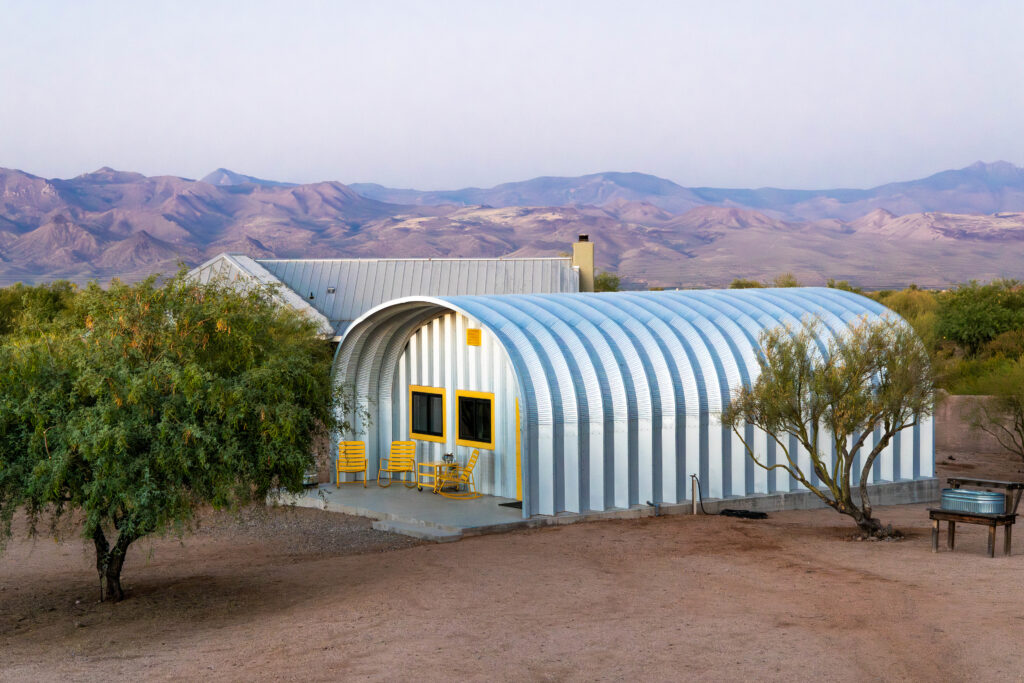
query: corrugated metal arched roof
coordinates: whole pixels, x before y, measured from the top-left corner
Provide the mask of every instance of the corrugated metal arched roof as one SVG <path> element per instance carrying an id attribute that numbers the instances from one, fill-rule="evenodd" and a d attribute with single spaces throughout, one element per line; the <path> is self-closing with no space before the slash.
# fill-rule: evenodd
<path id="1" fill-rule="evenodd" d="M 587 450 L 603 453 L 605 467 L 631 483 L 604 494 L 612 505 L 623 508 L 642 500 L 681 498 L 682 460 L 684 423 L 691 418 L 704 421 L 727 405 L 732 388 L 757 376 L 757 339 L 762 330 L 782 325 L 799 325 L 804 316 L 815 315 L 823 321 L 820 343 L 824 349 L 830 337 L 862 318 L 876 319 L 892 312 L 879 304 L 855 293 L 825 288 L 778 288 L 766 289 L 426 297 L 404 297 L 376 307 L 354 322 L 340 344 L 336 361 L 336 380 L 352 387 L 357 395 L 373 396 L 391 381 L 392 369 L 412 332 L 426 321 L 452 310 L 474 319 L 495 336 L 509 356 L 523 401 L 527 449 L 532 449 L 525 467 L 546 470 L 558 461 L 557 471 L 570 471 Z M 592 488 L 579 493 L 565 489 L 563 499 L 540 482 L 524 510 L 551 514 L 564 499 L 565 509 L 599 505 Z M 722 495 L 753 493 L 750 483 L 726 481 Z M 706 439 L 699 448 L 704 461 L 714 458 Z M 589 494 L 594 500 L 571 502 Z"/>
<path id="2" fill-rule="evenodd" d="M 499 339 L 511 356 L 520 381 L 526 381 L 539 392 L 536 409 L 540 420 L 575 418 L 580 404 L 588 406 L 596 399 L 613 406 L 608 415 L 614 419 L 649 416 L 657 395 L 692 412 L 721 409 L 732 388 L 757 374 L 756 349 L 760 331 L 780 325 L 798 325 L 806 315 L 818 316 L 823 322 L 823 348 L 829 336 L 862 317 L 877 318 L 891 311 L 868 298 L 841 290 L 822 288 L 775 288 L 763 289 L 432 297 L 403 297 L 376 307 L 357 320 L 342 341 L 339 358 L 347 358 L 367 343 L 387 343 L 398 329 L 408 329 L 444 310 L 455 310 L 479 321 Z M 354 383 L 355 376 L 337 379 Z"/>

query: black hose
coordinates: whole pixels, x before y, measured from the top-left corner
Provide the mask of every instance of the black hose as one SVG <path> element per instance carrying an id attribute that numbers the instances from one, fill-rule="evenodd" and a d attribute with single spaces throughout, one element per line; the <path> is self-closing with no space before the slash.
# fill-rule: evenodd
<path id="1" fill-rule="evenodd" d="M 700 488 L 701 484 L 699 478 L 696 474 L 691 474 L 692 479 L 696 481 L 696 488 L 702 514 L 707 515 L 703 505 L 702 494 Z"/>
<path id="2" fill-rule="evenodd" d="M 726 516 L 737 517 L 747 519 L 766 519 L 768 514 L 756 511 L 731 509 L 720 509 L 719 515 Z M 702 514 L 707 515 L 703 505 L 702 494 L 700 488 L 700 482 L 699 477 L 695 474 L 690 475 L 696 482 L 696 488 Z"/>

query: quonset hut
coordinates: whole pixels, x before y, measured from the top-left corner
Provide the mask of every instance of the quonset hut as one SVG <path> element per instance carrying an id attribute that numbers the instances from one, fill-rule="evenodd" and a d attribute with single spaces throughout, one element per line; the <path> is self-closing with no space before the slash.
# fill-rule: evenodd
<path id="1" fill-rule="evenodd" d="M 841 290 L 819 288 L 583 293 L 398 298 L 373 308 L 351 324 L 337 349 L 335 376 L 355 397 L 360 408 L 349 415 L 356 437 L 367 441 L 371 479 L 391 440 L 416 440 L 418 461 L 434 461 L 450 451 L 463 463 L 472 449 L 481 449 L 475 480 L 481 493 L 523 500 L 523 516 L 629 507 L 647 502 L 676 503 L 688 498 L 688 476 L 699 474 L 706 497 L 723 498 L 799 490 L 799 484 L 779 470 L 768 472 L 752 464 L 738 438 L 720 424 L 718 417 L 733 388 L 757 377 L 756 350 L 760 331 L 780 325 L 798 325 L 807 314 L 821 318 L 821 345 L 856 321 L 896 314 L 867 298 Z M 929 420 L 901 433 L 876 460 L 871 483 L 932 478 L 934 465 L 933 426 Z M 775 462 L 774 441 L 748 427 L 747 435 L 767 462 Z"/>

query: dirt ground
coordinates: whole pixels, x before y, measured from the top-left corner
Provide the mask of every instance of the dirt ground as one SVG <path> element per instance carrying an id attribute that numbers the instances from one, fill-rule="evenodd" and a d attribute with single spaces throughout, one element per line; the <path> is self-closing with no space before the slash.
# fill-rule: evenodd
<path id="1" fill-rule="evenodd" d="M 1010 481 L 1024 481 L 1024 463 L 1017 457 L 1004 452 L 976 452 L 968 455 L 948 453 L 936 454 L 936 474 L 944 486 L 946 477 L 978 478 Z"/>
<path id="2" fill-rule="evenodd" d="M 211 515 L 196 536 L 159 539 L 131 548 L 123 578 L 130 597 L 120 604 L 99 603 L 90 548 L 79 541 L 13 540 L 0 560 L 0 680 L 188 679 L 225 680 L 444 680 L 1020 680 L 1024 669 L 1024 550 L 1009 558 L 984 556 L 985 531 L 976 526 L 961 529 L 956 553 L 932 554 L 925 505 L 882 508 L 879 515 L 909 533 L 903 542 L 853 542 L 849 523 L 830 510 L 776 513 L 766 520 L 684 516 L 581 524 L 466 539 L 437 546 L 371 530 L 367 521 L 313 510 L 250 512 L 240 519 Z"/>

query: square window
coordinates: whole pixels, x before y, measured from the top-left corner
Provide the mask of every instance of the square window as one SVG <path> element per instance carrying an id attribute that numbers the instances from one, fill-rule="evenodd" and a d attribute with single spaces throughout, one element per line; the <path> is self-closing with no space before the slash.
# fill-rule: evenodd
<path id="1" fill-rule="evenodd" d="M 494 441 L 493 434 L 494 429 L 493 418 L 493 395 L 474 392 L 457 392 L 457 424 L 458 428 L 457 442 L 461 445 L 493 448 Z"/>
<path id="2" fill-rule="evenodd" d="M 410 391 L 410 431 L 413 437 L 431 440 L 444 441 L 444 390 L 424 387 L 412 387 Z"/>

